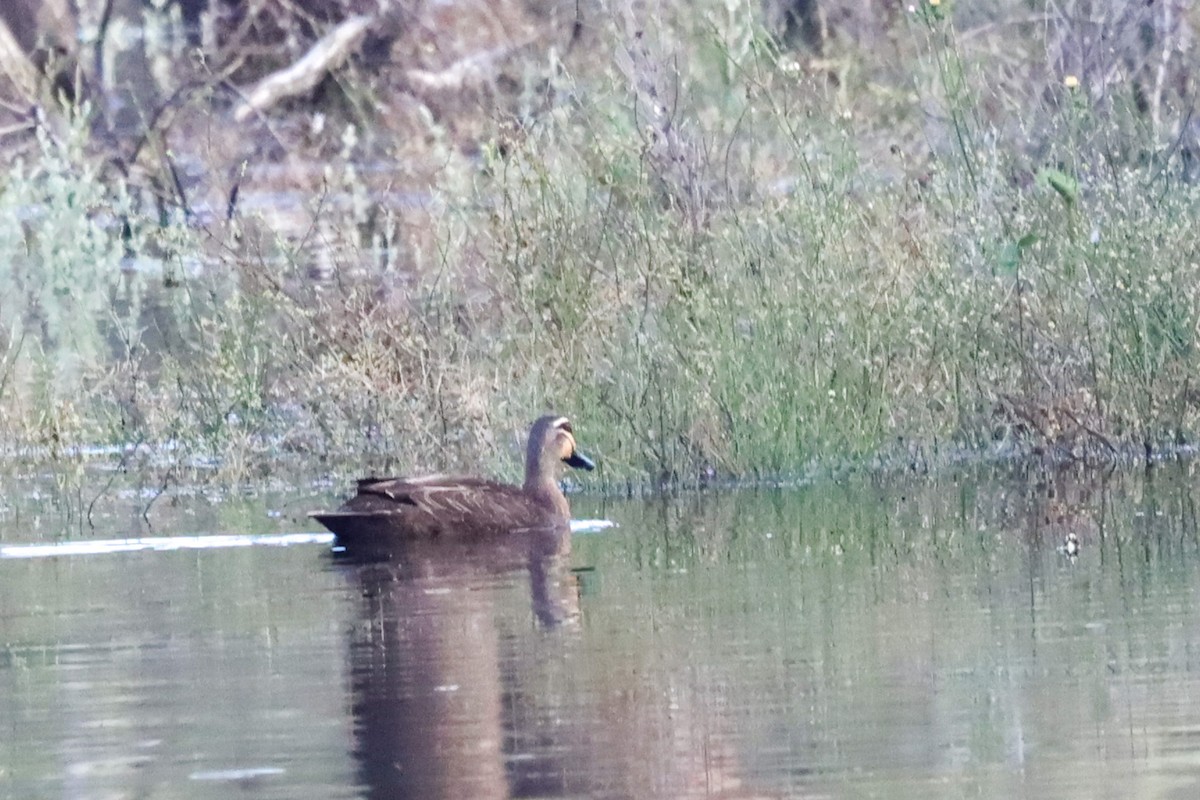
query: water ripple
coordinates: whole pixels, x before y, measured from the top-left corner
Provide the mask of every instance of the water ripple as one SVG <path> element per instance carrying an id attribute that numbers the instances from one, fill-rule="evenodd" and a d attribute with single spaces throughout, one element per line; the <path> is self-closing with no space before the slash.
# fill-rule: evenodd
<path id="1" fill-rule="evenodd" d="M 306 532 L 301 533 L 251 535 L 217 534 L 186 536 L 149 537 L 10 545 L 0 546 L 0 559 L 25 559 L 95 555 L 139 551 L 151 551 L 164 552 L 181 550 L 218 549 L 259 546 L 285 546 L 309 544 L 332 544 L 335 537 L 331 532 Z M 598 532 L 613 526 L 612 522 L 605 520 L 573 520 L 571 526 L 574 533 Z"/>

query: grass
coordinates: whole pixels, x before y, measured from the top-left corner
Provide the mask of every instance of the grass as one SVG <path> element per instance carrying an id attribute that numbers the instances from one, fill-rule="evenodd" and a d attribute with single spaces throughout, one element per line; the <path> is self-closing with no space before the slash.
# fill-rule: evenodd
<path id="1" fill-rule="evenodd" d="M 1048 74 L 1032 91 L 1026 75 L 995 80 L 1009 53 L 972 49 L 947 12 L 926 4 L 891 30 L 915 77 L 899 77 L 888 59 L 846 44 L 828 73 L 803 68 L 748 17 L 714 6 L 641 37 L 610 20 L 575 59 L 552 70 L 532 59 L 516 105 L 527 113 L 496 123 L 474 161 L 463 157 L 443 119 L 393 148 L 367 112 L 383 97 L 381 83 L 341 83 L 318 185 L 306 198 L 294 233 L 273 230 L 269 218 L 244 211 L 224 223 L 151 196 L 135 171 L 103 172 L 90 110 L 76 107 L 58 128 L 45 124 L 0 188 L 0 364 L 1 435 L 9 448 L 75 463 L 92 443 L 137 447 L 145 466 L 177 473 L 218 462 L 222 481 L 253 479 L 287 456 L 338 472 L 461 468 L 514 476 L 523 429 L 544 408 L 571 414 L 607 485 L 687 484 L 715 477 L 778 478 L 849 464 L 926 464 L 965 453 L 1099 460 L 1179 450 L 1199 436 L 1200 254 L 1191 222 L 1200 216 L 1200 187 L 1188 177 L 1184 138 L 1169 140 L 1130 102 Z M 422 200 L 405 212 L 380 202 L 371 159 L 404 151 L 398 170 Z M 196 156 L 218 152 L 211 134 Z"/>

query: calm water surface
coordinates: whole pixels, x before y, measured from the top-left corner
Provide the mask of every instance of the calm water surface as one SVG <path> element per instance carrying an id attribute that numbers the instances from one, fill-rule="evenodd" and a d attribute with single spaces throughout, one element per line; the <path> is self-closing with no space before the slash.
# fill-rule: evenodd
<path id="1" fill-rule="evenodd" d="M 567 557 L 484 551 L 413 554 L 404 561 L 366 563 L 332 555 L 323 543 L 0 558 L 0 796 L 19 798 L 491 798 L 495 797 L 720 798 L 1193 798 L 1200 795 L 1200 559 L 1193 475 L 1166 467 L 1146 475 L 956 475 L 884 484 L 866 479 L 799 489 L 744 491 L 643 502 L 574 501 L 576 516 L 614 519 L 619 529 L 575 536 Z M 0 511 L 0 544 L 172 534 L 271 534 L 314 530 L 298 512 L 336 501 L 337 487 L 220 498 L 184 494 L 154 505 L 147 531 L 138 492 L 116 493 L 93 529 L 14 479 Z M 1069 531 L 1083 542 L 1074 560 L 1058 549 Z"/>

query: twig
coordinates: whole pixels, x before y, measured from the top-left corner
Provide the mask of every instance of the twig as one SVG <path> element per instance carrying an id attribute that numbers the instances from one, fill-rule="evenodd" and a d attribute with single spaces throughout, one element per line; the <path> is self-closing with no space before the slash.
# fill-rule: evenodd
<path id="1" fill-rule="evenodd" d="M 1110 440 L 1097 430 L 1079 420 L 1075 414 L 1067 409 L 1060 409 L 1063 414 L 1085 432 L 1103 444 L 1110 452 L 1114 457 L 1120 454 L 1118 450 Z"/>
<path id="2" fill-rule="evenodd" d="M 166 493 L 174 477 L 174 469 L 173 467 L 164 474 L 163 480 L 155 494 L 149 500 L 143 510 L 141 515 L 143 520 L 150 526 L 153 527 L 148 516 L 152 506 L 162 495 Z"/>
<path id="3" fill-rule="evenodd" d="M 35 129 L 38 124 L 34 121 L 30 120 L 25 122 L 17 123 L 0 128 L 0 137 L 2 137 Z"/>
<path id="4" fill-rule="evenodd" d="M 112 16 L 114 4 L 113 0 L 105 0 L 97 25 L 96 38 L 93 49 L 93 62 L 94 78 L 102 91 L 107 90 L 103 77 L 104 46 Z"/>

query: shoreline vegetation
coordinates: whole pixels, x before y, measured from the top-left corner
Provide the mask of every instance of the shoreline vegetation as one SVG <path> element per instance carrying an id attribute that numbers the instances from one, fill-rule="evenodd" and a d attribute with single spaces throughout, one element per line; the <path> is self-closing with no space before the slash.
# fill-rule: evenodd
<path id="1" fill-rule="evenodd" d="M 15 2 L 0 52 L 0 148 L 10 164 L 0 187 L 0 438 L 7 454 L 37 454 L 71 472 L 97 461 L 176 475 L 204 467 L 217 483 L 254 481 L 288 458 L 340 475 L 457 470 L 516 476 L 523 431 L 543 411 L 569 414 L 602 467 L 592 485 L 664 487 L 806 475 L 848 465 L 923 468 L 964 458 L 1110 462 L 1190 453 L 1200 431 L 1200 120 L 1195 115 L 1199 10 L 1191 3 L 1139 5 L 920 2 L 608 3 L 540 0 L 389 5 L 383 13 L 347 0 L 302 5 L 165 2 L 77 17 L 54 1 L 22 19 Z"/>

